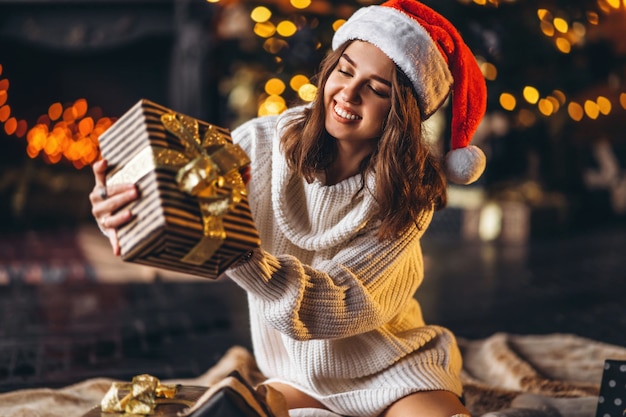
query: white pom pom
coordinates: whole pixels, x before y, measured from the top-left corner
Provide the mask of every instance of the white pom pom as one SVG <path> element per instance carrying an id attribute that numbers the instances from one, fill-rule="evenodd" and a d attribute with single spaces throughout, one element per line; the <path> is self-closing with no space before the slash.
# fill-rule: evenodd
<path id="1" fill-rule="evenodd" d="M 445 160 L 446 174 L 449 180 L 455 183 L 464 185 L 472 183 L 480 177 L 484 171 L 486 166 L 486 157 L 483 151 L 475 146 L 471 145 L 466 147 L 453 150 L 447 153 Z"/>

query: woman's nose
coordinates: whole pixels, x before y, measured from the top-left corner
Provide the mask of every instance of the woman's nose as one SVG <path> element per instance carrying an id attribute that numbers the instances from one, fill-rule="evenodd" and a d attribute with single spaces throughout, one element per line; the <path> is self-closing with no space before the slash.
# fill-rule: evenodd
<path id="1" fill-rule="evenodd" d="M 351 102 L 352 103 L 360 101 L 360 95 L 359 84 L 355 82 L 347 82 L 343 87 L 341 93 L 341 98 L 347 102 Z"/>

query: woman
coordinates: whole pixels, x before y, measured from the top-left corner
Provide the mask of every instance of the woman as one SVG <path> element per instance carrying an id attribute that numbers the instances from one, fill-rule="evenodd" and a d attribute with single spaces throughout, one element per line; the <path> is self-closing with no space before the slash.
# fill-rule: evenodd
<path id="1" fill-rule="evenodd" d="M 470 415 L 461 402 L 461 357 L 453 334 L 445 328 L 425 324 L 414 294 L 424 277 L 420 242 L 434 211 L 446 204 L 446 180 L 440 163 L 422 141 L 421 123 L 442 105 L 454 85 L 452 131 L 453 152 L 447 156 L 448 176 L 463 183 L 474 181 L 484 168 L 484 154 L 468 144 L 485 110 L 485 83 L 471 54 L 450 23 L 420 2 L 396 0 L 359 10 L 336 32 L 331 53 L 324 59 L 319 76 L 319 95 L 311 105 L 293 108 L 280 115 L 254 119 L 231 132 L 234 141 L 243 147 L 252 161 L 248 186 L 250 205 L 263 245 L 225 273 L 248 293 L 254 354 L 269 384 L 284 394 L 292 416 L 411 416 L 446 417 Z M 123 206 L 138 197 L 134 185 L 105 186 L 106 160 L 93 165 L 96 185 L 90 196 L 93 214 L 110 240 L 116 254 L 120 254 L 115 229 L 133 217 Z"/>

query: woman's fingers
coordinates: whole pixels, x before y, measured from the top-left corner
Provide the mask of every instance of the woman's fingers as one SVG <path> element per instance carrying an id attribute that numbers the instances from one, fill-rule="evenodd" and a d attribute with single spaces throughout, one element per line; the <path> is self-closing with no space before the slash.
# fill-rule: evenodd
<path id="1" fill-rule="evenodd" d="M 129 222 L 133 217 L 131 210 L 123 207 L 138 198 L 138 190 L 134 184 L 124 184 L 106 185 L 106 174 L 107 164 L 106 160 L 99 160 L 92 165 L 95 182 L 94 187 L 89 196 L 92 207 L 92 214 L 101 229 L 108 237 L 115 255 L 120 255 L 120 249 L 116 229 Z"/>

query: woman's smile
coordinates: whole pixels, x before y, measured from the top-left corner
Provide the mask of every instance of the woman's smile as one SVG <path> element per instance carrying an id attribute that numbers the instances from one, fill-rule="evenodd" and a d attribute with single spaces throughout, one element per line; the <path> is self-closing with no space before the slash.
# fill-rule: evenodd
<path id="1" fill-rule="evenodd" d="M 344 119 L 350 120 L 352 121 L 356 120 L 360 120 L 363 118 L 362 117 L 356 114 L 351 113 L 349 110 L 342 108 L 337 102 L 334 107 L 334 112 L 339 116 Z"/>

